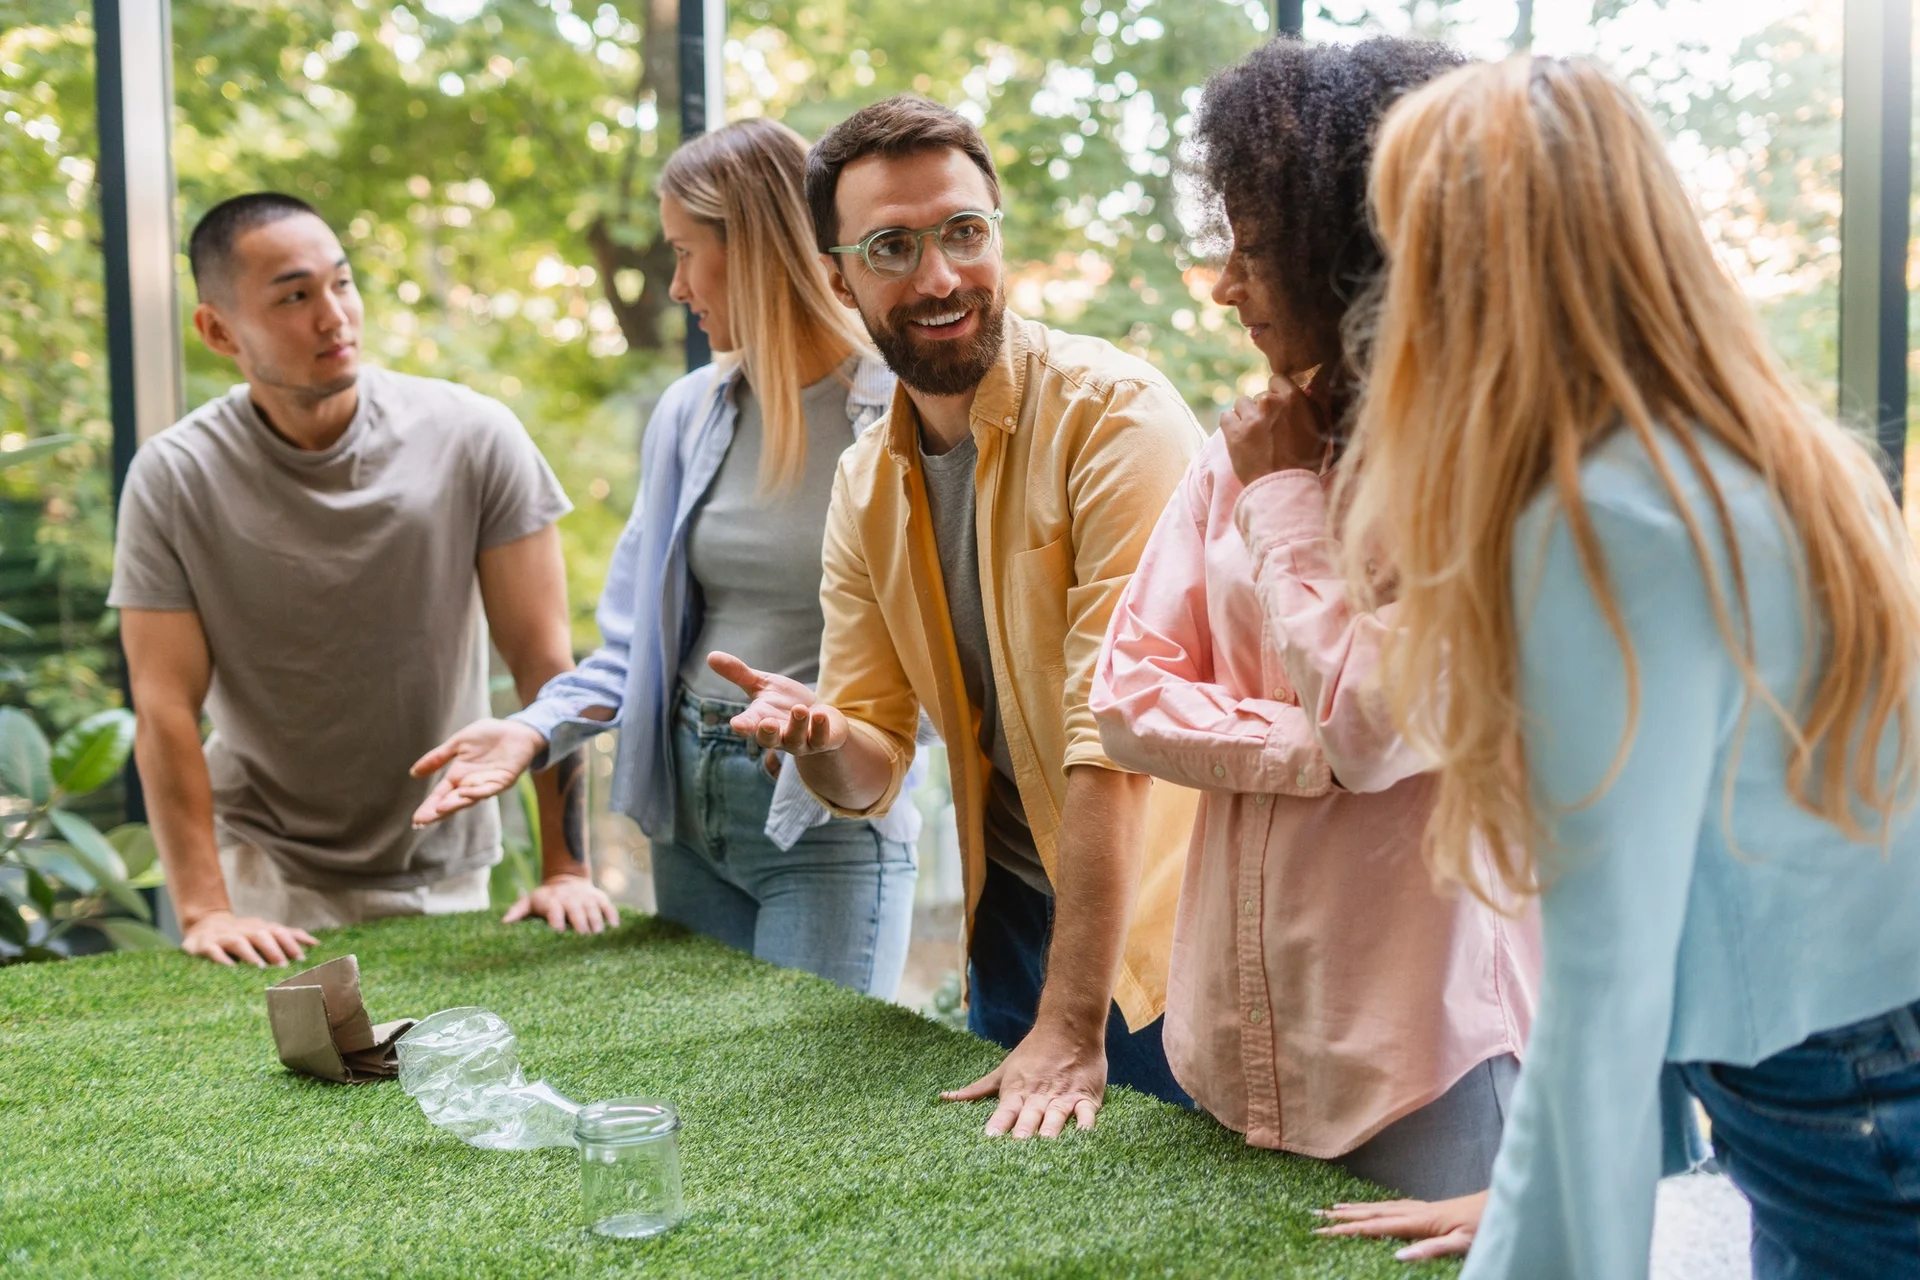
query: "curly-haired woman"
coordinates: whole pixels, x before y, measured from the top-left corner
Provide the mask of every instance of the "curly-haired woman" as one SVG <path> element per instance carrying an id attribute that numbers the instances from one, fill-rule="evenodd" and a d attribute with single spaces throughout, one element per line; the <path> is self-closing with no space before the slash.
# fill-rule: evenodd
<path id="1" fill-rule="evenodd" d="M 1194 463 L 1154 532 L 1110 628 L 1093 702 L 1107 750 L 1118 763 L 1204 791 L 1179 905 L 1165 1032 L 1167 1056 L 1179 1081 L 1206 1110 L 1255 1145 L 1321 1157 L 1411 1196 L 1457 1196 L 1486 1187 L 1531 1014 L 1537 955 L 1531 920 L 1511 921 L 1469 896 L 1437 896 L 1419 855 L 1435 792 L 1427 761 L 1402 743 L 1369 681 L 1389 619 L 1352 604 L 1329 533 L 1328 460 L 1356 389 L 1341 327 L 1381 262 L 1364 208 L 1370 141 L 1381 114 L 1400 94 L 1461 62 L 1445 46 L 1392 39 L 1320 48 L 1281 38 L 1208 83 L 1193 129 L 1202 181 L 1222 207 L 1233 242 L 1214 296 L 1237 311 L 1274 373 L 1270 393 L 1238 404 Z"/>

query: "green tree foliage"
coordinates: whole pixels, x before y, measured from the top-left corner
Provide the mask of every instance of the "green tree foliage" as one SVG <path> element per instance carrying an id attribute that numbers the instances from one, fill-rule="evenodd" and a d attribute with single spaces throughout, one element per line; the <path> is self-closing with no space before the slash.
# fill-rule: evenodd
<path id="1" fill-rule="evenodd" d="M 329 214 L 353 258 L 368 305 L 367 355 L 394 368 L 456 379 L 509 403 L 522 417 L 581 509 L 562 524 L 580 643 L 592 642 L 591 607 L 633 494 L 642 414 L 681 366 L 682 314 L 665 299 L 670 263 L 660 244 L 651 183 L 677 139 L 676 0 L 174 0 L 175 153 L 180 231 L 225 195 L 269 186 L 305 195 Z M 814 137 L 857 105 L 900 90 L 926 93 L 979 119 L 1004 173 L 1010 302 L 1020 312 L 1111 338 L 1167 370 L 1206 422 L 1259 366 L 1232 319 L 1205 299 L 1212 273 L 1178 178 L 1178 151 L 1201 83 L 1265 38 L 1265 0 L 732 0 L 726 48 L 729 113 L 775 115 Z M 89 17 L 79 0 L 0 0 L 0 450 L 57 432 L 80 442 L 0 478 L 0 605 L 35 630 L 33 643 L 0 633 L 0 680 L 60 728 L 114 703 L 109 620 L 100 620 L 112 543 Z M 1593 11 L 1594 48 L 1630 75 L 1676 137 L 1688 172 L 1717 183 L 1708 225 L 1758 299 L 1788 359 L 1822 391 L 1832 384 L 1838 195 L 1837 52 L 1829 0 L 1755 36 L 1721 62 L 1656 40 L 1623 45 L 1606 33 L 1668 0 L 1610 0 Z M 1309 29 L 1358 35 L 1381 29 L 1467 36 L 1460 0 L 1326 0 L 1309 8 Z M 189 402 L 220 394 L 236 375 L 187 333 Z M 1503 17 L 1493 44 L 1531 39 L 1531 10 L 1517 10 L 1510 37 Z M 183 318 L 194 301 L 181 259 Z"/>
<path id="2" fill-rule="evenodd" d="M 179 0 L 175 11 L 176 153 L 184 223 L 232 192 L 270 186 L 312 198 L 339 226 L 368 300 L 369 354 L 399 369 L 459 379 L 517 408 L 583 510 L 564 525 L 575 603 L 584 621 L 632 494 L 639 410 L 680 367 L 681 314 L 665 301 L 672 256 L 660 241 L 651 181 L 678 138 L 673 0 L 575 7 L 569 0 L 440 0 L 381 8 L 327 0 Z M 1194 302 L 1188 278 L 1195 264 L 1174 215 L 1173 162 L 1183 95 L 1259 38 L 1243 9 L 1208 0 L 1179 40 L 1150 9 L 1104 8 L 1090 0 L 1080 9 L 1030 6 L 1011 18 L 998 3 L 735 5 L 732 32 L 734 113 L 781 115 L 811 137 L 864 101 L 909 88 L 964 107 L 983 120 L 1008 177 L 1015 306 L 1115 338 L 1167 367 L 1200 405 L 1218 402 L 1251 368 L 1250 352 L 1217 313 Z M 226 363 L 197 348 L 188 355 L 194 399 L 216 394 L 231 378 Z"/>
<path id="3" fill-rule="evenodd" d="M 1839 224 L 1841 208 L 1841 58 L 1837 6 L 1813 4 L 1742 38 L 1731 55 L 1732 75 L 1716 75 L 1695 66 L 1704 50 L 1641 50 L 1621 67 L 1650 106 L 1693 184 L 1710 237 L 1753 301 L 1777 350 L 1829 412 L 1835 408 L 1838 351 Z"/>
<path id="4" fill-rule="evenodd" d="M 27 634 L 0 632 L 0 680 L 10 701 L 29 703 L 61 729 L 116 701 L 110 631 L 101 625 L 106 581 L 110 568 L 112 526 L 99 223 L 95 192 L 92 33 L 85 15 L 66 5 L 0 3 L 0 451 L 17 452 L 31 440 L 71 435 L 77 442 L 29 464 L 0 470 L 0 608 L 23 622 Z"/>
<path id="5" fill-rule="evenodd" d="M 581 508 L 563 527 L 582 642 L 607 558 L 633 495 L 641 412 L 680 367 L 681 314 L 666 301 L 671 256 L 660 243 L 651 181 L 677 140 L 676 0 L 628 0 L 620 6 L 563 0 L 175 0 L 175 151 L 181 232 L 217 200 L 246 189 L 283 188 L 316 202 L 340 230 L 368 303 L 368 357 L 398 369 L 460 380 L 516 408 Z M 883 6 L 826 1 L 732 5 L 729 92 L 733 114 L 780 115 L 812 137 L 859 104 L 903 89 L 927 93 L 981 119 L 1006 175 L 1012 304 L 1023 312 L 1111 337 L 1166 368 L 1208 420 L 1255 366 L 1252 349 L 1205 295 L 1210 278 L 1176 215 L 1175 160 L 1186 112 L 1206 74 L 1254 46 L 1265 19 L 1259 5 L 1108 0 L 1007 7 L 992 0 L 918 0 Z M 45 480 L 47 521 L 38 538 L 99 596 L 110 562 L 98 227 L 92 188 L 91 25 L 71 0 L 17 0 L 3 55 L 8 232 L 0 241 L 17 306 L 0 323 L 9 378 L 4 430 L 23 436 L 72 430 L 89 440 Z M 219 395 L 236 374 L 187 334 L 188 401 Z M 194 301 L 182 258 L 183 319 Z"/>

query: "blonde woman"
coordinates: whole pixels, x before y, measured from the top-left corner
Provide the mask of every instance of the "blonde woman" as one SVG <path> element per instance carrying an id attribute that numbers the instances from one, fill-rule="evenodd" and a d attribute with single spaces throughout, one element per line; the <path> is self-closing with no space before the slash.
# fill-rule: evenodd
<path id="1" fill-rule="evenodd" d="M 1400 724 L 1441 763 L 1429 853 L 1440 875 L 1486 892 L 1467 854 L 1488 836 L 1505 887 L 1540 891 L 1547 958 L 1540 1005 L 1483 1217 L 1478 1202 L 1339 1211 L 1346 1232 L 1439 1234 L 1456 1250 L 1471 1240 L 1467 1278 L 1644 1276 L 1667 1107 L 1681 1084 L 1705 1106 L 1718 1156 L 1752 1203 L 1756 1277 L 1920 1277 L 1920 836 L 1907 816 L 1920 773 L 1913 713 L 1920 590 L 1899 515 L 1866 449 L 1810 408 L 1778 366 L 1739 291 L 1718 267 L 1654 127 L 1622 86 L 1590 65 L 1538 58 L 1459 71 L 1408 98 L 1386 120 L 1370 193 L 1389 265 L 1347 498 L 1346 547 L 1394 567 L 1399 618 L 1383 667 Z"/>
<path id="2" fill-rule="evenodd" d="M 670 296 L 688 306 L 722 359 L 673 383 L 652 415 L 642 447 L 642 491 L 615 553 L 599 609 L 603 646 L 512 719 L 477 721 L 423 759 L 415 772 L 447 771 L 416 817 L 428 823 L 506 788 L 525 768 L 542 766 L 612 726 L 621 730 L 612 800 L 649 835 L 659 913 L 760 957 L 884 997 L 892 993 L 904 965 L 915 876 L 911 847 L 919 826 L 911 803 L 872 821 L 832 818 L 799 784 L 798 771 L 733 734 L 728 722 L 745 709 L 737 688 L 708 668 L 706 655 L 716 651 L 811 684 L 815 678 L 823 622 L 819 600 L 824 523 L 838 456 L 889 404 L 894 381 L 826 283 L 803 193 L 806 142 L 784 125 L 758 118 L 739 122 L 685 144 L 668 160 L 659 183 L 662 229 L 677 258 Z"/>

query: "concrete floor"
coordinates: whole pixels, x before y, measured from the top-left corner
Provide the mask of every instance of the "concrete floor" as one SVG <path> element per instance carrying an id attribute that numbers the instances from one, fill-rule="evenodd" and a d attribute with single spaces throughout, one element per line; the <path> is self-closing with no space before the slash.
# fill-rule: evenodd
<path id="1" fill-rule="evenodd" d="M 1750 1280 L 1749 1244 L 1750 1226 L 1748 1203 L 1728 1179 L 1721 1175 L 1698 1174 L 1662 1180 L 1656 1211 L 1652 1280 Z"/>

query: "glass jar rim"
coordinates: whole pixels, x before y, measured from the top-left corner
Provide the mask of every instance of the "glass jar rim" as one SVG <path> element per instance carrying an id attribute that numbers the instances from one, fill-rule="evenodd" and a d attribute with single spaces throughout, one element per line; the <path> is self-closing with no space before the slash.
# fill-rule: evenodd
<path id="1" fill-rule="evenodd" d="M 635 1096 L 612 1098 L 594 1102 L 581 1109 L 575 1120 L 575 1135 L 581 1142 L 616 1143 L 645 1141 L 673 1134 L 682 1126 L 676 1108 L 661 1099 Z"/>

